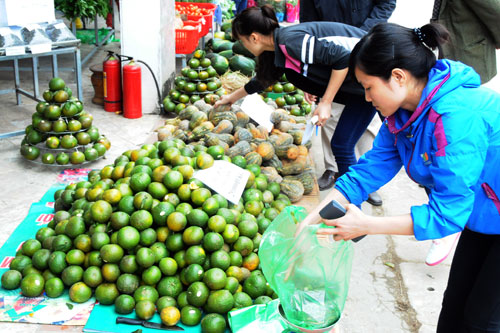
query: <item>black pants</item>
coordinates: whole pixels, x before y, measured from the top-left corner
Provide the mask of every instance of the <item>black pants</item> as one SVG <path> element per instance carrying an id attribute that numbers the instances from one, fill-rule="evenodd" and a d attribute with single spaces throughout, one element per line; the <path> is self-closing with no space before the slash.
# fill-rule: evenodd
<path id="1" fill-rule="evenodd" d="M 439 319 L 437 333 L 478 332 L 500 332 L 500 235 L 487 235 L 464 229 L 459 240 L 452 264 L 447 287 L 444 296 L 442 308 Z M 490 223 L 498 223 L 497 220 Z"/>

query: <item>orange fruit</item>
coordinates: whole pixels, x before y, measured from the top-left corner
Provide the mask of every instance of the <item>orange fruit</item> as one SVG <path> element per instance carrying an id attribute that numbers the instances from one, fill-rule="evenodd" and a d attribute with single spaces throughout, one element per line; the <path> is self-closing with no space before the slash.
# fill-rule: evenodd
<path id="1" fill-rule="evenodd" d="M 168 326 L 173 326 L 177 324 L 179 322 L 180 318 L 180 313 L 178 309 L 173 306 L 169 306 L 164 308 L 161 310 L 160 316 L 162 323 Z"/>

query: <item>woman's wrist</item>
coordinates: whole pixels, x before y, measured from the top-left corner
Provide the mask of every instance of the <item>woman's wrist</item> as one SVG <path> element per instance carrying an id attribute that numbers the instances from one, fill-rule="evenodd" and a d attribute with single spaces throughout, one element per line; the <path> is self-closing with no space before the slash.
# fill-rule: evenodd
<path id="1" fill-rule="evenodd" d="M 377 232 L 378 227 L 380 227 L 380 221 L 376 221 L 379 219 L 377 217 L 369 215 L 365 215 L 366 217 L 362 226 L 362 228 L 364 232 L 364 234 L 368 235 L 371 234 L 377 234 L 380 232 Z"/>

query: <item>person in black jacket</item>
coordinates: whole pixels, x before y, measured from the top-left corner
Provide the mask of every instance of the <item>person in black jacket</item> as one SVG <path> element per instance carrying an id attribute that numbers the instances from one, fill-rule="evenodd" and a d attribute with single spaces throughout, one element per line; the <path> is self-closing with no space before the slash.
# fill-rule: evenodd
<path id="1" fill-rule="evenodd" d="M 316 21 L 326 21 L 343 23 L 358 27 L 363 30 L 368 31 L 375 25 L 379 23 L 386 22 L 393 12 L 396 6 L 396 0 L 302 0 L 300 4 L 300 23 Z M 321 135 L 321 139 L 324 156 L 325 171 L 322 176 L 318 179 L 318 183 L 320 190 L 325 190 L 331 188 L 334 184 L 336 178 L 341 175 L 335 173 L 335 158 L 343 149 L 343 142 L 332 141 L 334 132 L 342 110 L 337 107 L 332 110 L 332 116 L 322 128 Z M 369 125 L 367 133 L 360 138 L 357 148 L 361 154 L 365 152 L 371 144 L 378 128 L 379 122 L 374 121 Z M 382 198 L 375 192 L 370 194 L 367 201 L 373 205 L 378 206 L 382 205 Z"/>
<path id="2" fill-rule="evenodd" d="M 361 29 L 340 23 L 328 22 L 313 22 L 280 28 L 272 7 L 266 5 L 260 8 L 256 7 L 247 8 L 234 19 L 232 25 L 233 38 L 240 40 L 247 49 L 257 57 L 256 76 L 243 87 L 228 95 L 223 96 L 215 105 L 233 103 L 248 94 L 260 92 L 278 80 L 284 72 L 288 80 L 297 87 L 312 95 L 322 97 L 313 113 L 319 116 L 318 125 L 322 126 L 330 118 L 332 101 L 343 104 L 345 108 L 334 135 L 336 139 L 343 142 L 346 149 L 336 157 L 340 174 L 347 172 L 349 166 L 356 163 L 354 146 L 371 121 L 376 111 L 371 104 L 365 101 L 363 88 L 347 76 L 350 52 L 365 32 Z"/>
<path id="3" fill-rule="evenodd" d="M 301 0 L 300 5 L 300 22 L 324 21 L 339 22 L 358 27 L 363 30 L 367 31 L 377 24 L 386 22 L 396 7 L 396 0 Z"/>

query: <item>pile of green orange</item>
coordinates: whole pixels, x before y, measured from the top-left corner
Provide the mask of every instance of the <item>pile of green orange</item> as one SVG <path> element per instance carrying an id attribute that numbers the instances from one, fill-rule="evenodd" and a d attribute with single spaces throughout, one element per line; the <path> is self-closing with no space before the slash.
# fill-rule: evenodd
<path id="1" fill-rule="evenodd" d="M 237 156 L 232 159 L 225 155 L 222 146 L 185 145 L 179 138 L 144 145 L 139 149 L 124 152 L 113 164 L 89 173 L 88 180 L 69 185 L 55 193 L 55 217 L 48 225 L 37 232 L 36 239 L 29 239 L 24 243 L 1 280 L 3 288 L 12 289 L 20 287 L 25 296 L 38 296 L 44 292 L 49 297 L 58 297 L 67 286 L 72 302 L 86 302 L 93 294 L 101 304 L 114 304 L 117 313 L 126 314 L 135 310 L 136 316 L 147 321 L 157 311 L 166 325 L 175 325 L 179 320 L 186 325 L 196 325 L 201 322 L 203 332 L 224 332 L 226 325 L 226 315 L 230 310 L 267 302 L 276 296 L 259 269 L 260 262 L 257 252 L 264 231 L 283 208 L 290 204 L 290 200 L 280 192 L 280 184 L 268 181 L 256 164 L 247 165 L 244 157 Z M 193 176 L 195 170 L 211 167 L 216 159 L 224 159 L 250 171 L 250 176 L 240 201 L 236 204 L 230 203 L 221 195 L 214 193 Z"/>
<path id="2" fill-rule="evenodd" d="M 311 107 L 309 103 L 304 99 L 304 94 L 302 90 L 296 88 L 292 83 L 288 82 L 285 74 L 283 74 L 280 81 L 269 87 L 265 91 L 264 96 L 266 101 L 270 100 L 274 100 L 279 108 L 285 108 L 289 111 L 291 115 L 298 116 L 302 116 L 307 114 L 311 112 Z"/>
<path id="3" fill-rule="evenodd" d="M 22 156 L 31 161 L 37 160 L 40 155 L 42 163 L 63 165 L 70 164 L 79 164 L 96 160 L 110 148 L 110 143 L 108 139 L 100 134 L 98 128 L 92 125 L 93 119 L 92 115 L 83 110 L 83 103 L 72 96 L 72 92 L 61 78 L 50 79 L 49 89 L 43 92 L 44 102 L 39 102 L 36 107 L 36 111 L 32 116 L 32 124 L 26 127 L 25 136 L 22 142 L 20 151 Z"/>
<path id="4" fill-rule="evenodd" d="M 227 94 L 226 90 L 223 88 L 217 72 L 214 68 L 210 59 L 205 56 L 205 51 L 197 50 L 193 53 L 193 57 L 188 61 L 188 65 L 181 70 L 182 75 L 175 78 L 175 85 L 174 89 L 170 90 L 169 95 L 165 98 L 163 102 L 165 110 L 169 112 L 174 112 L 178 113 L 186 107 L 189 103 L 193 104 L 197 101 L 202 99 L 209 104 L 214 104 L 222 95 Z"/>

